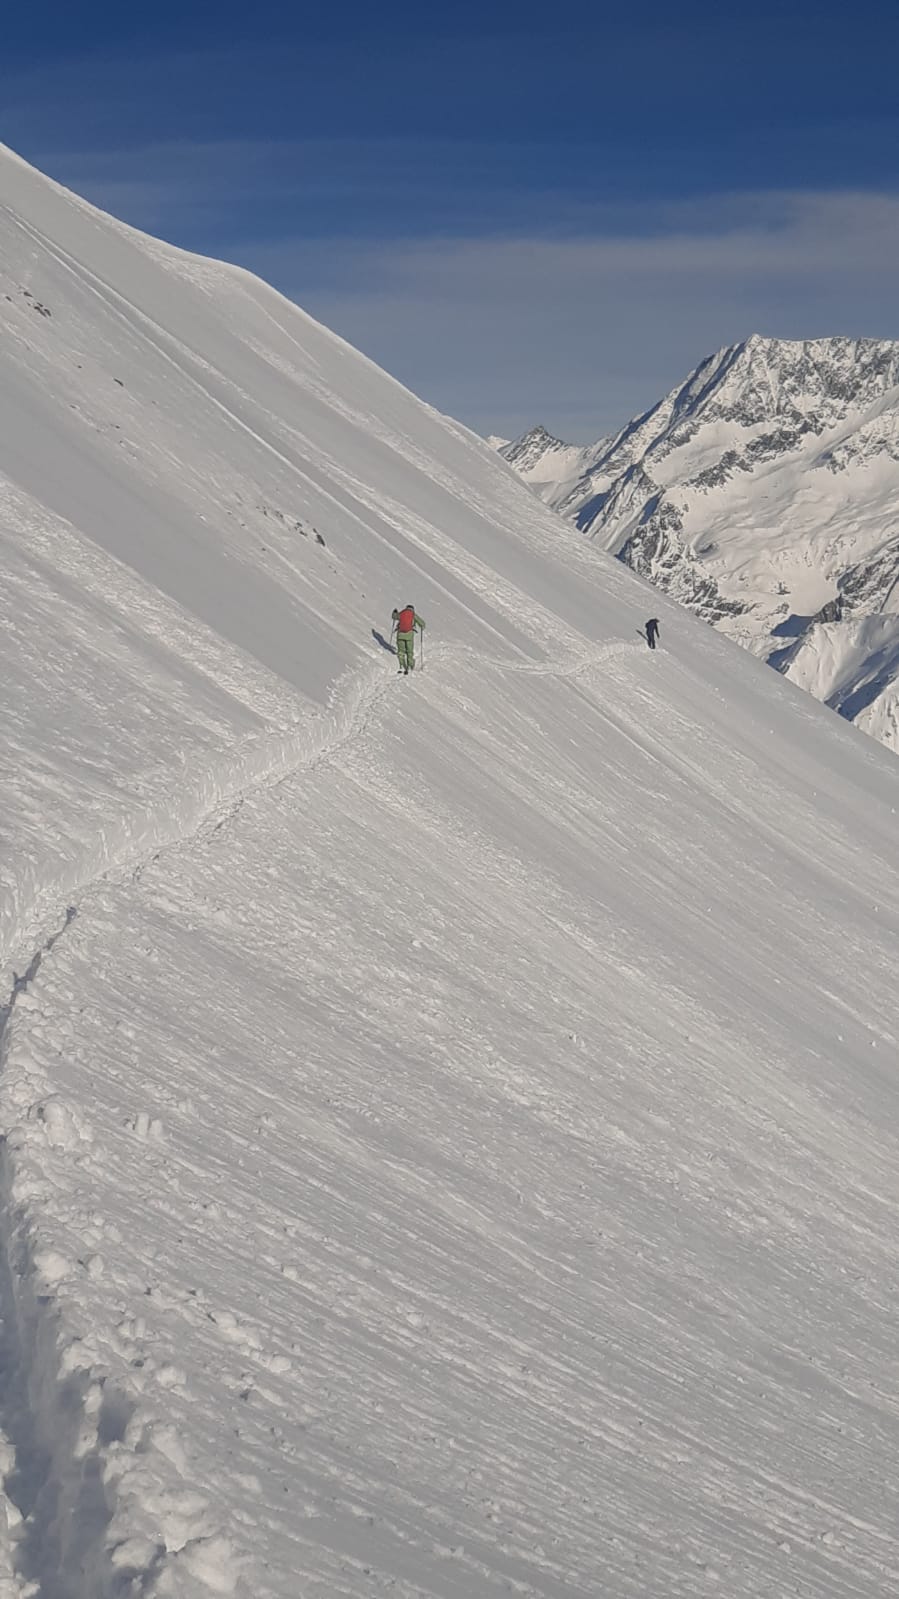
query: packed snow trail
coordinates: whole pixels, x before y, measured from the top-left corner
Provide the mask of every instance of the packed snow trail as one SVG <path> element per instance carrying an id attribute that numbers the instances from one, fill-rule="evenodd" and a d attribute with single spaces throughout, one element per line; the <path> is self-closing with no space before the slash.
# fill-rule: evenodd
<path id="1" fill-rule="evenodd" d="M 99 215 L 0 150 L 0 665 L 2 669 L 0 954 L 6 973 L 0 1105 L 4 1348 L 0 1456 L 11 1530 L 0 1573 L 15 1599 L 297 1599 L 489 1599 L 489 1595 L 893 1599 L 899 1570 L 891 1475 L 899 1449 L 892 1304 L 899 1174 L 895 978 L 897 765 L 778 677 L 675 611 L 545 512 L 491 453 L 249 275 L 167 249 Z M 401 685 L 378 638 L 394 605 L 412 600 L 428 619 L 427 670 Z M 654 655 L 634 635 L 649 609 L 660 611 L 664 649 Z"/>

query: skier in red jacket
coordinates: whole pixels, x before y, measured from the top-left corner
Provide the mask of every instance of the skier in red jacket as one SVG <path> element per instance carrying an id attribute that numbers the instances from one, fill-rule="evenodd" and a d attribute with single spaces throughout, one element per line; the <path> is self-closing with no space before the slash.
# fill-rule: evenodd
<path id="1" fill-rule="evenodd" d="M 407 674 L 415 667 L 414 653 L 414 640 L 415 630 L 423 631 L 425 626 L 424 619 L 417 615 L 412 605 L 407 605 L 400 609 L 394 609 L 392 615 L 396 636 L 397 652 L 400 673 Z"/>

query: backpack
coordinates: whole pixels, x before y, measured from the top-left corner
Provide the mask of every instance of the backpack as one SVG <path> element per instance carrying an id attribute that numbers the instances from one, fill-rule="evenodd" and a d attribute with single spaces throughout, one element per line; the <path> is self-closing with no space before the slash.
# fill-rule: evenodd
<path id="1" fill-rule="evenodd" d="M 406 607 L 399 612 L 397 620 L 397 633 L 409 633 L 413 631 L 415 622 L 415 615 L 414 608 L 410 607 Z"/>

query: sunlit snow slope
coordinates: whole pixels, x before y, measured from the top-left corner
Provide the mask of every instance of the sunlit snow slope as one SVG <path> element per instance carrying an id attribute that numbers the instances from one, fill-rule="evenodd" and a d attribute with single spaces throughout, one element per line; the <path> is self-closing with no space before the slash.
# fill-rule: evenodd
<path id="1" fill-rule="evenodd" d="M 104 218 L 4 153 L 0 157 L 0 454 L 3 956 L 2 1465 L 10 1531 L 0 1562 L 2 1599 L 238 1595 L 245 1599 L 556 1599 L 894 1595 L 899 1587 L 896 1297 L 899 1176 L 895 955 L 899 925 L 896 760 L 567 529 L 484 447 L 251 277 L 159 246 Z M 382 642 L 393 605 L 412 600 L 426 619 L 426 671 L 403 681 Z M 661 616 L 663 649 L 652 655 L 636 632 L 651 609 Z"/>

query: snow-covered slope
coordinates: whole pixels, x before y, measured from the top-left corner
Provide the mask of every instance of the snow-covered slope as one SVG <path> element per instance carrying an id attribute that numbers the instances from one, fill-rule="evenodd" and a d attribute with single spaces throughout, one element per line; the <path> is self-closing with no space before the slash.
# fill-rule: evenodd
<path id="1" fill-rule="evenodd" d="M 641 581 L 559 521 L 487 450 L 248 275 L 163 248 L 100 216 L 3 153 L 0 157 L 0 361 L 3 958 L 7 970 L 2 1042 L 2 1468 L 11 1533 L 0 1559 L 2 1599 L 233 1594 L 255 1599 L 480 1599 L 512 1593 L 550 1599 L 893 1595 L 899 1576 L 892 1475 L 899 1445 L 893 1296 L 899 1168 L 895 999 L 897 766 L 883 751 L 661 597 L 663 649 L 652 656 L 635 632 L 649 601 Z M 425 672 L 406 682 L 380 641 L 393 605 L 412 599 L 427 619 Z"/>
<path id="2" fill-rule="evenodd" d="M 538 427 L 501 451 L 542 498 L 642 574 L 892 747 L 899 750 L 899 630 L 894 593 L 899 577 L 899 342 L 841 338 L 794 342 L 753 337 L 704 361 L 681 387 L 614 437 L 585 448 L 565 445 Z"/>

